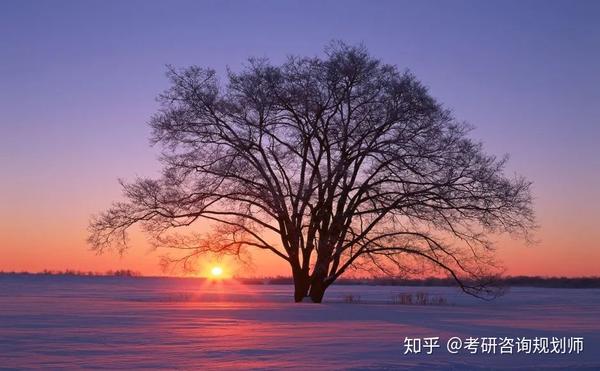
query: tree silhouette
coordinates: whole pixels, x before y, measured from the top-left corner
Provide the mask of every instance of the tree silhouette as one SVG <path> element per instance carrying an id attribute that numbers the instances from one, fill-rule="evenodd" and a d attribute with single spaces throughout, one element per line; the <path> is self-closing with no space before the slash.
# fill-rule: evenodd
<path id="1" fill-rule="evenodd" d="M 157 244 L 185 250 L 184 262 L 207 253 L 238 254 L 253 248 L 269 250 L 290 265 L 295 284 L 295 301 L 308 297 L 320 303 L 327 288 L 350 268 L 377 270 L 391 275 L 440 270 L 455 278 L 465 292 L 480 296 L 491 294 L 482 280 L 493 269 L 491 234 L 502 232 L 524 236 L 534 227 L 530 183 L 521 177 L 509 178 L 502 173 L 507 158 L 498 159 L 483 152 L 481 144 L 467 137 L 470 129 L 434 100 L 414 76 L 371 57 L 364 47 L 336 42 L 327 47 L 323 58 L 290 57 L 285 63 L 276 66 L 263 59 L 251 59 L 241 72 L 228 72 L 226 85 L 220 83 L 214 70 L 194 66 L 181 70 L 169 68 L 171 87 L 158 98 L 163 108 L 151 119 L 154 143 L 163 146 L 164 176 L 156 180 L 142 178 L 123 186 L 127 202 L 120 202 L 91 220 L 89 243 L 100 252 L 113 245 L 122 251 L 128 247 L 127 230 L 138 222 Z M 201 222 L 212 230 L 206 234 L 175 231 Z"/>

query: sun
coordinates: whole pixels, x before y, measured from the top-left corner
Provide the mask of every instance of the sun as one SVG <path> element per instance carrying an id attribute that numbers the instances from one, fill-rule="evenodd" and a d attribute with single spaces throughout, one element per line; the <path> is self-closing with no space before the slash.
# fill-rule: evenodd
<path id="1" fill-rule="evenodd" d="M 223 274 L 223 270 L 220 266 L 216 266 L 211 269 L 211 276 L 214 278 L 220 278 Z"/>

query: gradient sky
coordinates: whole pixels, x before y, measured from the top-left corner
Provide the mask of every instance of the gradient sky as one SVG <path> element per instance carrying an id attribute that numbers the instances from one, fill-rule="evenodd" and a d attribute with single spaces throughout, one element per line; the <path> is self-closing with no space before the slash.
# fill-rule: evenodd
<path id="1" fill-rule="evenodd" d="M 600 275 L 600 1 L 320 1 L 20 1 L 1 0 L 0 11 L 0 270 L 74 269 L 100 271 L 127 267 L 148 274 L 160 273 L 156 254 L 142 242 L 122 258 L 114 254 L 96 255 L 85 245 L 87 218 L 121 197 L 117 179 L 157 174 L 157 149 L 149 147 L 147 120 L 157 110 L 156 95 L 167 87 L 165 63 L 181 67 L 196 64 L 223 71 L 227 65 L 236 70 L 248 56 L 268 57 L 278 63 L 290 54 L 317 55 L 331 38 L 353 43 L 364 42 L 374 56 L 412 71 L 430 88 L 430 93 L 454 111 L 456 117 L 477 127 L 472 135 L 483 142 L 489 153 L 511 155 L 508 171 L 523 174 L 534 182 L 535 205 L 539 218 L 538 244 L 527 246 L 521 241 L 504 238 L 498 242 L 498 254 L 511 274 L 568 275 Z M 288 271 L 273 260 L 257 258 L 254 274 L 284 274 Z"/>

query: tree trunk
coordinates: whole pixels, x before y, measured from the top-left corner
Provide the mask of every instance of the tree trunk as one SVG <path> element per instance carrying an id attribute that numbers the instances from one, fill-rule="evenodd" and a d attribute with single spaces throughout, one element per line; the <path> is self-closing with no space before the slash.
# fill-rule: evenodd
<path id="1" fill-rule="evenodd" d="M 314 303 L 321 303 L 326 289 L 328 285 L 324 282 L 327 277 L 328 267 L 328 263 L 324 261 L 319 261 L 318 258 L 315 267 L 310 284 L 310 290 L 309 295 L 311 299 Z"/>
<path id="2" fill-rule="evenodd" d="M 313 279 L 311 283 L 310 292 L 309 296 L 314 303 L 321 303 L 327 286 L 324 281 L 324 280 L 320 278 L 318 279 Z"/>
<path id="3" fill-rule="evenodd" d="M 300 302 L 307 296 L 309 288 L 309 280 L 308 276 L 301 271 L 293 272 L 294 288 L 294 298 L 295 302 Z"/>

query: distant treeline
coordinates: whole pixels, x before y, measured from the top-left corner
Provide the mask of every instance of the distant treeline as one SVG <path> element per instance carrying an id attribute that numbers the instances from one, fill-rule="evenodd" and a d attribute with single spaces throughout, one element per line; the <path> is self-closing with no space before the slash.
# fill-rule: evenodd
<path id="1" fill-rule="evenodd" d="M 552 277 L 530 276 L 509 276 L 507 277 L 497 278 L 493 280 L 494 284 L 501 286 L 516 287 L 572 288 L 600 288 L 600 277 Z M 456 282 L 451 278 L 439 278 L 431 277 L 429 278 L 416 279 L 398 278 L 341 278 L 335 281 L 335 285 L 361 285 L 394 286 L 414 286 L 418 287 L 441 286 L 457 286 Z M 0 271 L 0 276 L 15 275 L 30 276 L 67 276 L 100 277 L 143 277 L 139 272 L 128 270 L 111 270 L 103 273 L 99 272 L 91 272 L 71 270 L 59 271 L 49 270 L 45 270 L 41 272 L 8 272 Z M 235 281 L 247 284 L 284 285 L 290 285 L 294 283 L 292 277 L 279 276 L 277 277 L 255 278 L 249 278 L 235 277 Z M 166 278 L 174 278 L 203 279 L 205 278 L 191 277 L 163 277 Z"/>
<path id="2" fill-rule="evenodd" d="M 97 277 L 99 276 L 104 277 L 110 276 L 117 277 L 141 277 L 141 273 L 130 270 L 110 270 L 104 273 L 100 272 L 85 271 L 69 270 L 59 271 L 61 270 L 45 270 L 40 272 L 28 272 L 24 271 L 18 272 L 8 272 L 0 271 L 0 275 L 21 275 L 44 276 L 74 276 Z"/>
<path id="3" fill-rule="evenodd" d="M 534 287 L 557 288 L 600 288 L 600 277 L 579 277 L 575 278 L 563 277 L 518 276 L 504 277 L 495 279 L 494 283 L 502 286 L 517 287 Z M 336 280 L 335 285 L 366 285 L 389 286 L 416 286 L 420 287 L 437 286 L 457 286 L 456 280 L 449 278 L 435 278 L 430 278 L 415 279 L 395 278 L 343 278 Z M 237 280 L 247 284 L 293 284 L 292 277 L 273 277 L 271 278 L 237 278 Z"/>

